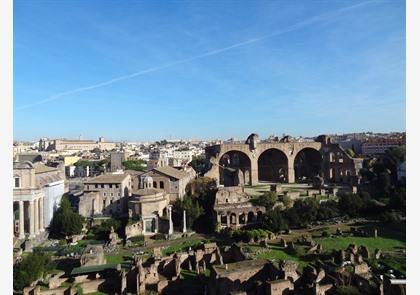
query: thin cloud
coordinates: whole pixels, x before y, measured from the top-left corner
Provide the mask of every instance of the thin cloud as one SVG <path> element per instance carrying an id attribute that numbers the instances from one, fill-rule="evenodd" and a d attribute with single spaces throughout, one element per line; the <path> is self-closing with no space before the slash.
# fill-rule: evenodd
<path id="1" fill-rule="evenodd" d="M 159 66 L 150 68 L 129 74 L 113 78 L 109 80 L 91 85 L 77 88 L 67 91 L 58 93 L 39 101 L 16 108 L 16 110 L 22 110 L 54 101 L 66 96 L 114 84 L 120 81 L 127 80 L 150 73 L 159 71 L 178 65 L 183 64 L 210 56 L 213 56 L 230 50 L 241 47 L 258 42 L 283 34 L 297 30 L 312 24 L 324 21 L 330 21 L 342 14 L 349 11 L 366 5 L 374 1 L 361 2 L 361 3 L 345 7 L 332 12 L 319 15 L 297 23 L 282 29 L 263 36 L 250 39 L 221 48 L 209 51 L 202 54 L 175 61 Z"/>

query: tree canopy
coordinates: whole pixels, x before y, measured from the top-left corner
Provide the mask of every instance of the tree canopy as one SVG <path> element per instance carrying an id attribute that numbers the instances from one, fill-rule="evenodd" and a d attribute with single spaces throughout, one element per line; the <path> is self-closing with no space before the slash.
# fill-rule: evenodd
<path id="1" fill-rule="evenodd" d="M 253 200 L 253 203 L 257 205 L 263 206 L 268 210 L 272 209 L 278 199 L 277 194 L 274 192 L 268 191 L 270 192 L 264 192 L 264 194 L 258 198 Z"/>
<path id="2" fill-rule="evenodd" d="M 55 238 L 64 238 L 71 235 L 80 234 L 83 227 L 83 223 L 84 219 L 81 215 L 73 211 L 70 204 L 69 200 L 63 196 L 60 203 L 60 206 L 54 214 L 50 227 L 50 235 Z"/>
<path id="3" fill-rule="evenodd" d="M 125 161 L 122 163 L 125 168 L 129 170 L 142 171 L 146 171 L 146 165 L 144 161 L 140 159 L 136 160 L 129 160 Z"/>
<path id="4" fill-rule="evenodd" d="M 173 210 L 173 219 L 175 224 L 182 227 L 183 217 L 183 210 L 186 210 L 187 227 L 192 228 L 196 220 L 204 213 L 204 209 L 200 205 L 196 197 L 189 195 L 185 195 L 183 199 L 177 199 L 174 205 Z"/>
<path id="5" fill-rule="evenodd" d="M 46 272 L 54 269 L 55 265 L 48 254 L 41 252 L 33 252 L 35 253 L 30 253 L 26 256 L 24 256 L 21 262 L 15 264 L 13 268 L 13 287 L 15 291 L 21 290 L 25 287 L 30 285 L 34 281 L 42 277 Z"/>

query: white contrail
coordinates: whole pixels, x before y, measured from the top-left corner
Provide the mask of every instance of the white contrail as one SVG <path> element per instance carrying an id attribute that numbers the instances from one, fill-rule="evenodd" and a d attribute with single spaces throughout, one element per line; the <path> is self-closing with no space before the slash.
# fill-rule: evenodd
<path id="1" fill-rule="evenodd" d="M 177 65 L 189 62 L 209 56 L 216 55 L 230 50 L 236 48 L 251 44 L 286 33 L 297 30 L 308 25 L 327 20 L 336 17 L 345 12 L 370 3 L 374 1 L 366 1 L 358 4 L 345 7 L 329 13 L 324 14 L 305 20 L 263 36 L 250 39 L 225 47 L 206 52 L 202 54 L 179 60 L 175 61 L 159 66 L 147 69 L 130 74 L 117 77 L 106 81 L 83 87 L 76 88 L 65 92 L 58 93 L 42 100 L 16 108 L 16 110 L 20 110 L 43 104 L 60 99 L 61 97 L 94 89 L 113 84 L 119 81 L 130 79 L 135 77 L 165 69 Z"/>

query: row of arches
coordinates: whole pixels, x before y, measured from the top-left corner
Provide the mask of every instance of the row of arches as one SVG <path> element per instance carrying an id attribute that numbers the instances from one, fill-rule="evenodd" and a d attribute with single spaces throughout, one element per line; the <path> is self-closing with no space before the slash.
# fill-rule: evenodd
<path id="1" fill-rule="evenodd" d="M 224 153 L 219 161 L 219 174 L 220 184 L 227 186 L 234 186 L 242 183 L 247 184 L 251 183 L 251 159 L 243 152 L 234 150 Z M 272 148 L 264 151 L 259 157 L 257 162 L 258 166 L 258 181 L 270 183 L 288 183 L 288 159 L 285 153 L 277 149 Z M 295 182 L 304 182 L 311 179 L 316 176 L 321 174 L 322 156 L 318 150 L 311 148 L 303 148 L 295 157 L 293 166 L 295 178 Z"/>
<path id="2" fill-rule="evenodd" d="M 262 211 L 258 211 L 254 213 L 253 211 L 248 211 L 250 212 L 243 212 L 239 213 L 229 212 L 225 214 L 221 213 L 220 216 L 220 222 L 221 226 L 228 226 L 226 227 L 235 226 L 240 226 L 257 222 L 261 222 L 263 213 Z"/>

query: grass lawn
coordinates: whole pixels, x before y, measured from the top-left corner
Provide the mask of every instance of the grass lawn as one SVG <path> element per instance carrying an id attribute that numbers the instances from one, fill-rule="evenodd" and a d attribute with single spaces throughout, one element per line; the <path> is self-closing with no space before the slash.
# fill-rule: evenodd
<path id="1" fill-rule="evenodd" d="M 401 248 L 405 248 L 405 243 L 401 241 L 396 239 L 384 238 L 380 237 L 376 238 L 372 237 L 356 237 L 350 236 L 348 237 L 337 237 L 319 238 L 315 238 L 316 241 L 322 245 L 323 249 L 328 251 L 336 249 L 337 250 L 341 249 L 345 250 L 349 244 L 356 244 L 356 246 L 365 245 L 368 249 L 372 255 L 378 247 L 382 252 L 389 251 Z"/>
<path id="2" fill-rule="evenodd" d="M 168 247 L 164 249 L 162 249 L 162 255 L 165 256 L 172 254 L 176 252 L 183 251 L 187 251 L 190 247 L 193 248 L 197 246 L 201 243 L 201 239 L 196 239 L 194 240 L 187 240 L 174 245 Z"/>
<path id="3" fill-rule="evenodd" d="M 282 260 L 289 260 L 294 261 L 299 264 L 298 265 L 298 270 L 302 270 L 304 266 L 306 266 L 308 262 L 307 262 L 300 258 L 300 257 L 288 254 L 283 248 L 281 248 L 277 245 L 273 244 L 269 244 L 270 248 L 265 248 L 261 246 L 256 245 L 252 245 L 246 246 L 250 248 L 255 255 L 256 258 L 261 259 L 265 259 L 274 260 L 278 262 Z"/>
<path id="4" fill-rule="evenodd" d="M 121 263 L 125 261 L 124 256 L 124 255 L 119 254 L 121 255 L 106 255 L 106 260 L 107 264 L 117 264 Z"/>

